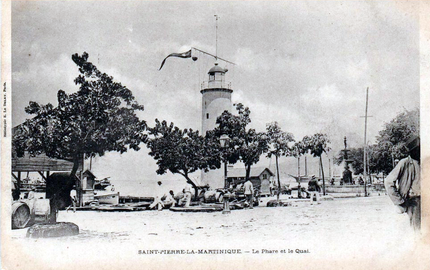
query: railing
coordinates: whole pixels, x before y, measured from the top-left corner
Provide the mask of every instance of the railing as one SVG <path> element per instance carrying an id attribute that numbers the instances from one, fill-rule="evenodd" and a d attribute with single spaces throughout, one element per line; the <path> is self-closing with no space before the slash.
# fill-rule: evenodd
<path id="1" fill-rule="evenodd" d="M 231 89 L 231 82 L 227 82 L 220 80 L 216 80 L 212 81 L 203 81 L 201 84 L 201 90 L 209 88 L 222 88 Z"/>

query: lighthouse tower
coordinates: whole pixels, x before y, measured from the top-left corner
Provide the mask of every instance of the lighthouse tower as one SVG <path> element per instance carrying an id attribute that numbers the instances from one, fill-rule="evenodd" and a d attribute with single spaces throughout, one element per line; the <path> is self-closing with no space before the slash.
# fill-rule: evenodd
<path id="1" fill-rule="evenodd" d="M 231 84 L 225 81 L 225 75 L 228 70 L 221 67 L 217 63 L 208 71 L 209 81 L 202 83 L 201 91 L 202 97 L 202 135 L 206 135 L 207 130 L 213 130 L 216 125 L 216 119 L 226 110 L 230 112 L 232 107 L 231 100 L 231 95 L 233 91 L 231 88 Z M 217 170 L 211 170 L 206 173 L 202 171 L 201 181 L 203 185 L 209 184 L 212 189 L 224 187 L 224 174 L 223 170 L 219 169 Z"/>

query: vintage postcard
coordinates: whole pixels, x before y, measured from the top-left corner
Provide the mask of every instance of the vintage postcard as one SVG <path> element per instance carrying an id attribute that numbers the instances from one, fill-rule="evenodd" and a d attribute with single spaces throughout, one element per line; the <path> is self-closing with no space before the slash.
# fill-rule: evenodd
<path id="1" fill-rule="evenodd" d="M 378 269 L 425 269 L 429 266 L 428 185 L 429 173 L 430 5 L 428 1 L 108 1 L 101 0 L 63 1 L 9 1 L 2 3 L 1 197 L 1 269 Z"/>

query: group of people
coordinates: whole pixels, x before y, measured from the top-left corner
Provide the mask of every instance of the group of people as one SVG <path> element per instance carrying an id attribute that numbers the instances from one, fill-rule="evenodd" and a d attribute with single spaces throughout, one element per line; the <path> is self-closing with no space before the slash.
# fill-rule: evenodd
<path id="1" fill-rule="evenodd" d="M 364 181 L 362 177 L 360 176 L 359 175 L 358 181 L 359 185 L 364 185 Z M 339 183 L 342 187 L 345 183 L 345 182 L 343 178 L 341 178 Z M 333 178 L 331 178 L 330 183 L 333 187 L 335 184 L 335 179 Z M 351 184 L 354 185 L 356 184 L 356 182 L 352 177 L 351 182 Z"/>
<path id="2" fill-rule="evenodd" d="M 156 193 L 154 197 L 154 201 L 152 203 L 149 207 L 151 209 L 156 209 L 160 212 L 166 205 L 175 206 L 176 204 L 181 205 L 185 207 L 189 207 L 191 202 L 192 194 L 192 189 L 191 185 L 187 183 L 187 184 L 183 190 L 183 197 L 177 200 L 173 191 L 174 190 L 170 190 L 167 194 L 162 187 L 162 182 L 158 180 L 157 184 L 157 188 Z"/>
<path id="3" fill-rule="evenodd" d="M 174 206 L 176 205 L 186 207 L 190 207 L 191 201 L 193 196 L 192 193 L 192 186 L 188 182 L 182 191 L 182 195 L 175 197 L 173 190 L 171 190 L 167 193 L 164 192 L 161 181 L 157 181 L 157 188 L 155 196 L 154 195 L 154 200 L 149 207 L 149 209 L 156 209 L 160 211 L 167 205 Z M 241 190 L 243 190 L 245 197 L 245 207 L 253 208 L 254 200 L 254 188 L 252 182 L 249 180 L 242 184 L 241 185 Z"/>

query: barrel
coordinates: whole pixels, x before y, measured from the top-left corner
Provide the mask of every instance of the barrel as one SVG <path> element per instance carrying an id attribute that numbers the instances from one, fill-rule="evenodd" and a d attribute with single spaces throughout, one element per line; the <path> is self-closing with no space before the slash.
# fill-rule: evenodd
<path id="1" fill-rule="evenodd" d="M 30 221 L 31 215 L 30 209 L 28 205 L 26 203 L 17 201 L 12 204 L 12 228 L 15 229 L 20 229 L 25 228 L 29 221 Z"/>

